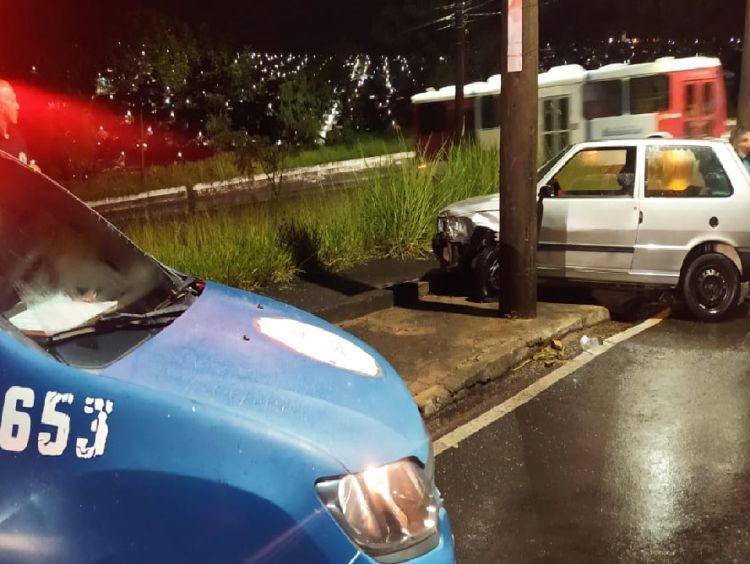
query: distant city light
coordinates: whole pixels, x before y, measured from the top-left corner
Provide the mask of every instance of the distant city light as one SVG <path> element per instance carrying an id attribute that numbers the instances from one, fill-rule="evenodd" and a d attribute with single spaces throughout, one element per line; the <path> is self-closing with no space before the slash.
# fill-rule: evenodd
<path id="1" fill-rule="evenodd" d="M 138 115 L 145 118 L 143 139 L 160 131 L 159 143 L 170 143 L 174 148 L 170 154 L 183 158 L 182 145 L 190 139 L 195 142 L 195 129 L 207 126 L 208 117 L 217 112 L 231 118 L 231 128 L 244 129 L 251 135 L 269 135 L 280 106 L 281 84 L 300 73 L 310 78 L 318 76 L 328 87 L 329 97 L 322 106 L 317 142 L 323 142 L 346 123 L 356 130 L 386 129 L 409 125 L 409 97 L 426 89 L 433 80 L 452 65 L 452 57 L 436 53 L 423 56 L 370 56 L 365 53 L 320 56 L 288 53 L 263 53 L 245 49 L 223 54 L 223 58 L 200 57 L 189 61 L 187 72 L 182 71 L 183 59 L 177 59 L 171 77 L 151 58 L 159 55 L 151 45 L 118 44 L 124 52 L 120 61 L 127 61 L 131 67 L 113 65 L 98 73 L 92 100 L 108 100 L 107 105 L 120 117 L 119 126 L 129 125 L 131 130 L 126 136 L 117 131 L 115 123 L 106 122 L 106 139 L 102 135 L 102 147 L 115 157 L 123 145 L 132 150 Z M 567 43 L 544 42 L 545 48 L 540 51 L 540 72 L 559 65 L 573 63 L 592 68 L 608 63 L 640 63 L 666 55 L 685 56 L 698 52 L 707 55 L 724 55 L 737 50 L 742 38 L 734 36 L 709 40 L 650 37 L 631 37 L 627 34 Z M 210 143 L 211 134 L 198 131 L 197 138 L 204 146 Z M 290 145 L 297 141 L 284 136 L 280 141 Z M 37 73 L 37 65 L 31 65 L 31 73 Z M 161 131 L 171 137 L 161 140 Z M 121 143 L 110 150 L 112 142 Z M 105 131 L 102 123 L 98 132 Z M 485 80 L 480 76 L 471 80 Z"/>

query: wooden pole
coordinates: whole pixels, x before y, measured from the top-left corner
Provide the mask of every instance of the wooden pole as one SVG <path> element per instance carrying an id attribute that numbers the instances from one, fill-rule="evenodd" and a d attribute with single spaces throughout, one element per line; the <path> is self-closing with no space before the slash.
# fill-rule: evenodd
<path id="1" fill-rule="evenodd" d="M 455 4 L 455 21 L 457 37 L 456 54 L 456 83 L 455 102 L 454 125 L 454 144 L 459 145 L 463 136 L 465 120 L 464 103 L 465 50 L 465 25 L 464 0 L 457 0 Z"/>
<path id="2" fill-rule="evenodd" d="M 537 284 L 536 261 L 537 234 L 536 180 L 537 158 L 538 109 L 538 0 L 507 0 L 508 9 L 503 20 L 503 32 L 501 98 L 500 211 L 500 291 L 499 310 L 501 315 L 535 319 L 537 312 L 536 304 Z"/>

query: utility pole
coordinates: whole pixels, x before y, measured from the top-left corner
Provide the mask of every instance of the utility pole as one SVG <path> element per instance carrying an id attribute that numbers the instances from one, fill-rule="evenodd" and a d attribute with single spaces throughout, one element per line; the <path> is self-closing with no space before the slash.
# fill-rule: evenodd
<path id="1" fill-rule="evenodd" d="M 743 48 L 741 69 L 740 88 L 738 100 L 737 117 L 737 126 L 745 130 L 750 130 L 750 0 L 746 0 L 745 19 L 744 35 L 742 48 Z"/>
<path id="2" fill-rule="evenodd" d="M 538 0 L 507 0 L 507 12 L 503 18 L 502 46 L 500 191 L 500 289 L 499 310 L 501 315 L 535 319 L 537 289 L 536 252 L 538 236 L 536 198 L 536 183 L 538 128 Z"/>
<path id="3" fill-rule="evenodd" d="M 455 24 L 457 36 L 456 53 L 455 109 L 454 118 L 454 143 L 458 145 L 461 141 L 463 136 L 465 120 L 464 101 L 465 52 L 465 32 L 466 28 L 465 13 L 465 4 L 464 0 L 455 0 Z"/>

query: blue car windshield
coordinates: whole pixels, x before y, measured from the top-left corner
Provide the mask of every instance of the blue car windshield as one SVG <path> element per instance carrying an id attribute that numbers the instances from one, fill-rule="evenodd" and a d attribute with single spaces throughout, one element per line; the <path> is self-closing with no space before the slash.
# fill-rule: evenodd
<path id="1" fill-rule="evenodd" d="M 51 335 L 90 323 L 101 316 L 121 312 L 141 313 L 153 310 L 175 293 L 176 278 L 154 260 L 143 253 L 118 231 L 84 204 L 45 177 L 0 154 L 0 306 L 0 313 L 20 330 L 33 336 Z"/>

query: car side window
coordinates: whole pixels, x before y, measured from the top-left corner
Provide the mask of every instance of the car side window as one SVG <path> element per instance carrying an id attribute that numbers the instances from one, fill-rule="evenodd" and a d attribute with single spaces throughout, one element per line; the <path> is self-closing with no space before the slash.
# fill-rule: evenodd
<path id="1" fill-rule="evenodd" d="M 580 197 L 632 197 L 635 183 L 636 153 L 636 147 L 600 147 L 583 149 L 574 155 L 558 172 L 552 182 L 555 197 L 571 198 Z"/>
<path id="2" fill-rule="evenodd" d="M 731 183 L 719 159 L 712 148 L 707 146 L 660 145 L 649 145 L 646 155 L 646 197 L 697 198 L 727 197 L 732 195 L 733 191 Z"/>

